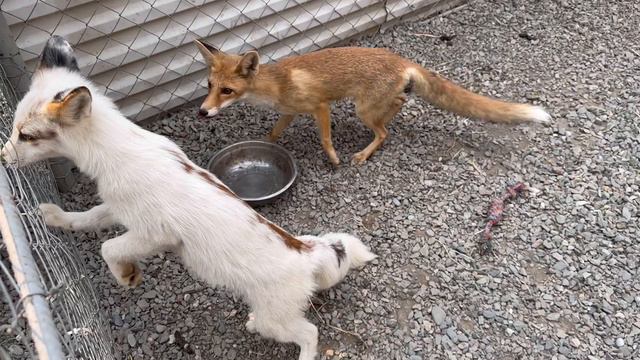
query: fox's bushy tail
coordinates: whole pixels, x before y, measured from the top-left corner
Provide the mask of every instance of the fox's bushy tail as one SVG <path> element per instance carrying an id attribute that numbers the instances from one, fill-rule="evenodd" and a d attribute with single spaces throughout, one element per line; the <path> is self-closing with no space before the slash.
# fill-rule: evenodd
<path id="1" fill-rule="evenodd" d="M 343 233 L 329 233 L 315 238 L 315 245 L 312 251 L 311 256 L 314 263 L 314 273 L 316 282 L 319 290 L 330 288 L 340 282 L 347 274 L 350 269 L 361 267 L 377 257 L 357 238 L 349 234 Z"/>
<path id="2" fill-rule="evenodd" d="M 509 123 L 532 122 L 546 123 L 550 121 L 551 117 L 542 107 L 524 104 L 511 103 L 494 99 L 474 93 L 463 88 L 431 71 L 416 65 L 407 68 L 410 82 L 413 82 L 413 88 L 418 95 L 435 106 L 462 116 L 498 123 Z"/>

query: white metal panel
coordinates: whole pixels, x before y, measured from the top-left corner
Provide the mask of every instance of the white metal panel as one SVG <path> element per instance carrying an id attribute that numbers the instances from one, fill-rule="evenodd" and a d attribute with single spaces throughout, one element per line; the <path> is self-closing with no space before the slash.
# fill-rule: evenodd
<path id="1" fill-rule="evenodd" d="M 125 114 L 137 121 L 203 96 L 206 90 L 204 65 L 192 43 L 193 39 L 202 38 L 225 51 L 236 53 L 258 48 L 262 56 L 262 61 L 272 61 L 292 54 L 310 51 L 330 45 L 424 7 L 456 0 L 290 0 L 189 0 L 132 0 L 128 1 L 110 0 L 51 0 L 43 1 L 3 0 L 1 8 L 28 70 L 32 72 L 37 62 L 37 57 L 51 34 L 62 35 L 74 45 L 82 73 L 92 78 L 106 94 L 118 102 Z"/>

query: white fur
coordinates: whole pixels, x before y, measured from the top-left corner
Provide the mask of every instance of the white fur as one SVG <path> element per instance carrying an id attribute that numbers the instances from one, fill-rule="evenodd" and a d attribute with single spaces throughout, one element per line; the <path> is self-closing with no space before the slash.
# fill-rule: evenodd
<path id="1" fill-rule="evenodd" d="M 221 110 L 232 104 L 234 101 L 235 103 L 235 99 L 231 99 L 231 100 L 224 101 L 224 102 L 220 104 L 220 106 L 209 109 L 208 110 L 206 117 L 212 117 L 216 115 Z"/>
<path id="2" fill-rule="evenodd" d="M 206 117 L 212 117 L 216 115 L 220 110 L 220 108 L 218 107 L 214 107 L 210 109 L 209 108 Z"/>
<path id="3" fill-rule="evenodd" d="M 259 96 L 248 91 L 247 90 L 240 98 L 240 100 L 242 100 L 250 104 L 269 108 L 273 108 L 275 105 L 270 97 Z"/>
<path id="4" fill-rule="evenodd" d="M 539 106 L 530 106 L 528 112 L 527 117 L 529 117 L 531 121 L 539 123 L 549 123 L 551 120 L 551 115 L 541 107 Z"/>
<path id="5" fill-rule="evenodd" d="M 144 130 L 122 116 L 109 99 L 102 95 L 83 77 L 63 69 L 43 70 L 35 78 L 30 91 L 21 101 L 14 125 L 18 123 L 61 90 L 86 85 L 93 95 L 91 115 L 74 125 L 60 127 L 50 152 L 29 159 L 28 143 L 17 141 L 16 133 L 2 150 L 9 162 L 25 164 L 49 155 L 63 155 L 73 160 L 82 171 L 96 180 L 103 204 L 81 213 L 65 212 L 54 204 L 42 204 L 41 209 L 48 225 L 71 229 L 85 229 L 109 226 L 115 223 L 123 224 L 129 231 L 102 244 L 102 255 L 116 279 L 123 285 L 135 287 L 142 279 L 136 261 L 163 251 L 177 252 L 192 273 L 212 286 L 224 286 L 242 296 L 251 307 L 252 317 L 246 327 L 281 342 L 295 342 L 301 347 L 300 360 L 310 360 L 316 358 L 317 328 L 304 318 L 304 313 L 309 297 L 314 291 L 334 285 L 344 277 L 349 269 L 362 265 L 375 257 L 358 238 L 345 234 L 329 234 L 322 236 L 301 236 L 297 238 L 310 246 L 311 250 L 298 251 L 285 245 L 282 238 L 269 226 L 258 220 L 258 214 L 240 200 L 208 182 L 198 171 L 204 171 L 189 161 L 176 144 L 164 137 Z M 332 244 L 342 244 L 347 255 L 339 266 Z M 21 158 L 8 153 L 26 154 Z"/>

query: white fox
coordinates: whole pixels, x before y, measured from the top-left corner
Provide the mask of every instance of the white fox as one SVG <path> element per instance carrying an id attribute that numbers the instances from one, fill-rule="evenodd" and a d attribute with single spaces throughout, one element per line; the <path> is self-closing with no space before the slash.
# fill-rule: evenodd
<path id="1" fill-rule="evenodd" d="M 143 277 L 135 261 L 165 251 L 172 251 L 178 254 L 191 272 L 212 286 L 224 286 L 242 296 L 251 308 L 247 329 L 281 342 L 293 342 L 301 347 L 299 360 L 311 360 L 317 356 L 317 328 L 305 318 L 304 313 L 308 299 L 315 290 L 326 289 L 340 282 L 351 268 L 359 267 L 376 257 L 359 239 L 347 234 L 332 233 L 321 236 L 293 236 L 264 218 L 238 198 L 213 175 L 191 162 L 176 144 L 164 137 L 142 129 L 122 116 L 111 100 L 100 94 L 88 80 L 81 76 L 71 47 L 63 38 L 55 36 L 48 41 L 29 90 L 16 109 L 12 135 L 1 151 L 5 161 L 18 166 L 51 157 L 64 156 L 74 161 L 79 168 L 95 180 L 104 203 L 84 212 L 65 212 L 54 204 L 42 204 L 40 208 L 48 225 L 73 230 L 104 228 L 117 223 L 124 225 L 128 231 L 103 243 L 101 253 L 110 270 L 120 284 L 130 287 L 138 286 Z"/>

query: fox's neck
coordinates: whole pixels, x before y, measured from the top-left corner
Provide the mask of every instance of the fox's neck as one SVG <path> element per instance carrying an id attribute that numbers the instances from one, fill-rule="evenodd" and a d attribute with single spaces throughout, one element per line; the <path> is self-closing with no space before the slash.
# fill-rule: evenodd
<path id="1" fill-rule="evenodd" d="M 252 102 L 269 102 L 273 104 L 277 103 L 281 91 L 280 86 L 287 80 L 286 72 L 276 63 L 274 64 L 267 64 L 261 65 L 258 73 L 254 79 L 251 87 L 248 91 L 248 100 Z"/>
<path id="2" fill-rule="evenodd" d="M 86 119 L 87 123 L 81 128 L 70 130 L 76 132 L 69 136 L 70 140 L 67 147 L 68 155 L 82 172 L 97 180 L 117 175 L 124 164 L 128 164 L 140 154 L 140 143 L 144 130 L 129 121 L 116 109 L 105 101 L 105 106 L 94 101 L 91 119 Z"/>

